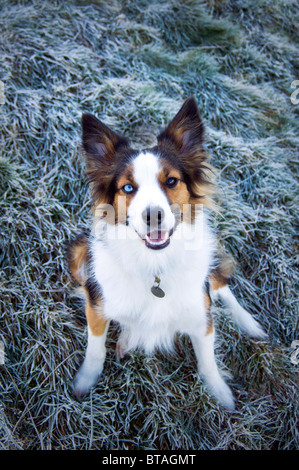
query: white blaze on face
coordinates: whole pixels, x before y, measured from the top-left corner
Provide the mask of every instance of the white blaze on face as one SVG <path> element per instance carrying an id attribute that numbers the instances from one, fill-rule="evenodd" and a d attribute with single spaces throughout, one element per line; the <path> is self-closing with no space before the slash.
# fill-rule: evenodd
<path id="1" fill-rule="evenodd" d="M 133 162 L 134 179 L 138 185 L 138 190 L 132 200 L 128 209 L 129 223 L 135 229 L 138 234 L 148 242 L 151 248 L 162 246 L 169 237 L 169 233 L 174 229 L 175 219 L 168 201 L 167 197 L 162 189 L 158 179 L 158 175 L 161 169 L 158 157 L 151 153 L 145 152 L 141 152 Z M 150 207 L 150 225 L 147 221 L 146 215 Z"/>

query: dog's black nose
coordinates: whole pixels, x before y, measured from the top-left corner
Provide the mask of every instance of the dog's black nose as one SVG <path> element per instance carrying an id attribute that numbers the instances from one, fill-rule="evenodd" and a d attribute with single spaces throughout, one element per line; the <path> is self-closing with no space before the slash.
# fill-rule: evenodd
<path id="1" fill-rule="evenodd" d="M 165 215 L 164 209 L 162 207 L 156 206 L 147 206 L 145 210 L 143 211 L 142 216 L 143 219 L 147 226 L 153 228 L 161 225 Z"/>

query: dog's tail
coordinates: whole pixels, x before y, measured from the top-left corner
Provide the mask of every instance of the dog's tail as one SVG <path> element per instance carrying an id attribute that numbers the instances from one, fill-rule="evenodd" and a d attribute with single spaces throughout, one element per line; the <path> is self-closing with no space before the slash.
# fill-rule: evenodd
<path id="1" fill-rule="evenodd" d="M 211 292 L 211 297 L 216 300 L 220 300 L 228 310 L 234 321 L 237 324 L 241 331 L 249 335 L 249 336 L 261 339 L 265 339 L 267 335 L 259 324 L 239 303 L 233 294 L 229 287 L 229 281 L 234 271 L 234 263 L 231 257 L 227 255 L 221 255 L 218 260 L 216 268 L 213 269 L 209 277 Z"/>

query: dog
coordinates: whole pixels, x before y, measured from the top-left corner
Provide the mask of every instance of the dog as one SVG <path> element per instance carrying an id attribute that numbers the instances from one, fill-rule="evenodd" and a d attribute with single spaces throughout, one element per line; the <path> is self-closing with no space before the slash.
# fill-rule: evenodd
<path id="1" fill-rule="evenodd" d="M 104 364 L 106 351 L 105 340 L 110 320 L 120 323 L 121 331 L 116 348 L 117 358 L 122 359 L 133 349 L 140 348 L 149 353 L 157 349 L 171 349 L 176 332 L 189 335 L 196 355 L 199 373 L 210 392 L 223 407 L 233 411 L 236 400 L 216 364 L 214 352 L 214 326 L 210 308 L 213 300 L 220 298 L 241 330 L 252 337 L 264 339 L 266 335 L 259 323 L 239 304 L 229 287 L 229 281 L 233 274 L 233 263 L 231 257 L 223 252 L 211 227 L 211 215 L 213 211 L 214 173 L 204 148 L 204 128 L 195 99 L 191 97 L 185 101 L 178 113 L 157 138 L 157 144 L 151 148 L 140 150 L 133 149 L 126 138 L 116 133 L 91 114 L 82 114 L 82 145 L 85 158 L 93 205 L 91 231 L 82 233 L 69 244 L 68 257 L 70 272 L 83 288 L 86 299 L 86 315 L 88 327 L 88 342 L 85 358 L 74 379 L 74 394 L 81 400 L 99 380 Z"/>

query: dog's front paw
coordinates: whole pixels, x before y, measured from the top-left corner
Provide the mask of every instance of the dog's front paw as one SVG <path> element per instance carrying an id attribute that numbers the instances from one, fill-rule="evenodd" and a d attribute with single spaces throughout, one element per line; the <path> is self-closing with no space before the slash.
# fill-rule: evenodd
<path id="1" fill-rule="evenodd" d="M 83 364 L 78 371 L 75 376 L 73 382 L 73 392 L 77 400 L 81 401 L 89 392 L 93 386 L 95 386 L 99 381 L 102 370 L 102 368 L 96 370 L 92 370 L 83 363 Z"/>
<path id="2" fill-rule="evenodd" d="M 227 410 L 231 412 L 233 412 L 235 408 L 235 400 L 232 392 L 229 386 L 223 381 L 221 383 L 213 384 L 208 384 L 210 385 L 210 389 L 212 393 L 220 404 Z"/>
<path id="3" fill-rule="evenodd" d="M 224 407 L 227 411 L 233 412 L 235 408 L 235 399 L 232 392 L 230 388 L 223 379 L 217 371 L 210 376 L 203 377 L 206 385 L 211 394 L 215 397 L 219 404 Z"/>

